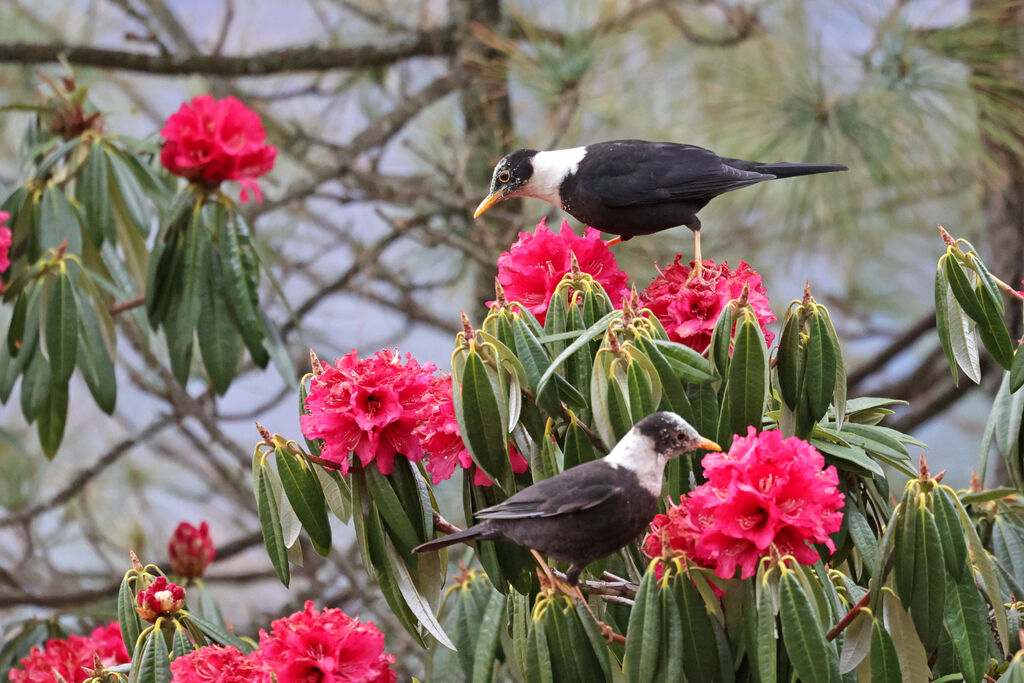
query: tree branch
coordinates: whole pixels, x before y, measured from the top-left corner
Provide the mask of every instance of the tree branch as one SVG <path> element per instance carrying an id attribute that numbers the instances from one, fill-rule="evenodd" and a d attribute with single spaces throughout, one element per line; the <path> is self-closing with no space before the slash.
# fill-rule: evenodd
<path id="1" fill-rule="evenodd" d="M 61 55 L 74 65 L 169 75 L 190 75 L 197 74 L 228 77 L 257 76 L 288 72 L 380 67 L 414 57 L 446 56 L 453 53 L 455 46 L 452 29 L 445 27 L 421 32 L 386 45 L 365 45 L 337 48 L 310 46 L 261 52 L 246 56 L 231 56 L 204 54 L 186 56 L 156 55 L 78 45 L 22 43 L 0 43 L 0 62 L 25 64 L 58 62 Z"/>

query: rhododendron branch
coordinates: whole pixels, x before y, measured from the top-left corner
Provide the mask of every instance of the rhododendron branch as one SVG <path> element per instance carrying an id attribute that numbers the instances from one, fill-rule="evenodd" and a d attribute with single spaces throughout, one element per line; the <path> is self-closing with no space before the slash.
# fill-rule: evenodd
<path id="1" fill-rule="evenodd" d="M 318 46 L 297 47 L 266 51 L 243 56 L 201 54 L 183 55 L 177 54 L 153 55 L 129 51 L 98 48 L 80 45 L 28 43 L 0 43 L 0 62 L 29 64 L 59 62 L 62 58 L 70 64 L 164 75 L 189 75 L 198 74 L 227 77 L 258 76 L 297 71 L 325 71 L 386 66 L 413 57 L 443 56 L 452 54 L 456 46 L 453 29 L 448 27 L 420 31 L 387 45 L 373 44 L 334 48 Z"/>
<path id="2" fill-rule="evenodd" d="M 871 594 L 869 589 L 862 597 L 826 635 L 826 641 L 832 641 L 844 630 L 848 627 L 864 607 L 868 605 L 871 599 Z"/>
<path id="3" fill-rule="evenodd" d="M 132 299 L 112 305 L 109 309 L 110 316 L 117 315 L 121 313 L 144 305 L 146 301 L 146 295 L 141 295 Z"/>

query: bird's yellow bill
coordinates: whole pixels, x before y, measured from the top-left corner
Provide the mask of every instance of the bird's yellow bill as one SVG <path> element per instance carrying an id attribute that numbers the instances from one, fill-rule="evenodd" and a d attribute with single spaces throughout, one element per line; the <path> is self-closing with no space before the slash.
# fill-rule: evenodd
<path id="1" fill-rule="evenodd" d="M 477 208 L 474 214 L 475 219 L 485 212 L 501 199 L 501 194 L 499 190 L 488 195 L 480 204 Z"/>
<path id="2" fill-rule="evenodd" d="M 721 452 L 722 450 L 721 446 L 715 442 L 705 438 L 702 439 L 694 443 L 695 448 L 698 448 L 710 451 Z"/>

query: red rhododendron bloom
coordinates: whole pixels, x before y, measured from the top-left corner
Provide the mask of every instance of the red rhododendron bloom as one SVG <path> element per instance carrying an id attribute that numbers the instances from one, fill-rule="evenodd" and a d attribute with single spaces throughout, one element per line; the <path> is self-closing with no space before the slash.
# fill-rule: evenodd
<path id="1" fill-rule="evenodd" d="M 38 647 L 32 647 L 29 655 L 20 661 L 20 668 L 9 671 L 9 680 L 14 683 L 52 683 L 63 680 L 69 683 L 80 683 L 88 678 L 87 672 L 94 668 L 94 659 L 97 654 L 103 666 L 109 667 L 130 662 L 130 658 L 121 635 L 119 624 L 115 621 L 105 626 L 96 628 L 88 637 L 73 635 L 66 639 L 50 639 L 41 651 Z"/>
<path id="2" fill-rule="evenodd" d="M 498 278 L 508 300 L 518 302 L 527 308 L 543 325 L 551 296 L 564 275 L 570 270 L 570 254 L 575 254 L 581 271 L 589 274 L 603 287 L 613 303 L 621 301 L 629 292 L 627 285 L 628 276 L 618 268 L 615 257 L 600 237 L 600 231 L 587 227 L 582 237 L 577 235 L 563 218 L 560 231 L 557 235 L 546 228 L 546 217 L 537 224 L 535 234 L 520 233 L 518 241 L 498 258 Z"/>
<path id="3" fill-rule="evenodd" d="M 204 521 L 198 528 L 186 522 L 181 522 L 173 533 L 168 545 L 168 554 L 173 571 L 180 576 L 188 578 L 200 578 L 215 556 L 215 549 L 209 531 L 208 523 Z"/>
<path id="4" fill-rule="evenodd" d="M 457 466 L 467 470 L 473 469 L 473 484 L 480 486 L 490 486 L 494 483 L 474 465 L 472 458 L 461 437 L 454 409 L 451 379 L 449 375 L 432 377 L 431 391 L 432 415 L 420 427 L 423 447 L 428 453 L 425 467 L 431 474 L 432 483 L 436 484 L 451 477 Z M 509 454 L 510 464 L 515 473 L 525 472 L 529 466 L 528 462 L 512 447 Z"/>
<path id="5" fill-rule="evenodd" d="M 0 273 L 3 273 L 10 266 L 9 251 L 12 244 L 12 232 L 9 227 L 3 225 L 10 217 L 9 213 L 0 211 Z"/>
<path id="6" fill-rule="evenodd" d="M 160 134 L 166 142 L 161 152 L 161 161 L 169 171 L 213 190 L 226 180 L 238 181 L 242 187 L 241 200 L 247 201 L 251 190 L 259 202 L 262 198 L 256 179 L 273 168 L 277 151 L 275 147 L 265 143 L 266 135 L 259 116 L 234 97 L 216 101 L 209 95 L 201 95 L 182 105 L 180 109 L 168 119 Z"/>
<path id="7" fill-rule="evenodd" d="M 709 346 L 713 329 L 722 311 L 730 301 L 740 298 L 745 285 L 749 287 L 748 299 L 761 326 L 769 346 L 775 335 L 765 327 L 776 319 L 769 306 L 768 296 L 759 274 L 742 261 L 735 271 L 731 271 L 727 263 L 717 264 L 712 260 L 705 260 L 701 274 L 688 282 L 692 267 L 680 263 L 681 254 L 677 254 L 673 263 L 662 271 L 641 296 L 641 305 L 651 310 L 664 327 L 671 340 L 684 344 L 701 353 L 705 352 Z"/>
<path id="8" fill-rule="evenodd" d="M 158 617 L 175 613 L 184 608 L 185 602 L 185 593 L 182 587 L 170 582 L 165 577 L 161 576 L 156 578 L 150 586 L 144 590 L 138 592 L 137 597 L 138 606 L 136 610 L 143 619 L 150 622 L 155 622 Z"/>
<path id="9" fill-rule="evenodd" d="M 702 461 L 707 480 L 652 523 L 651 532 L 644 542 L 644 552 L 651 557 L 663 557 L 666 551 L 684 555 L 701 565 L 713 568 L 719 577 L 732 578 L 738 566 L 744 579 L 754 575 L 759 559 L 770 554 L 774 556 L 793 555 L 800 563 L 813 564 L 820 556 L 807 542 L 821 543 L 834 552 L 835 546 L 828 535 L 840 530 L 844 495 L 838 491 L 838 475 L 834 466 L 825 467 L 824 458 L 813 446 L 795 436 L 785 440 L 779 430 L 757 433 L 751 426 L 746 437 L 736 437 L 728 453 L 710 453 Z"/>
<path id="10" fill-rule="evenodd" d="M 324 439 L 322 457 L 339 465 L 343 475 L 348 473 L 350 452 L 355 452 L 364 467 L 374 462 L 382 474 L 389 474 L 393 471 L 395 454 L 401 454 L 414 463 L 425 454 L 420 437 L 420 427 L 432 414 L 432 374 L 436 368 L 431 362 L 421 366 L 409 353 L 404 364 L 396 350 L 378 351 L 373 358 L 359 359 L 354 350 L 331 365 L 324 363 L 322 374 L 313 378 L 305 404 L 309 413 L 300 416 L 302 431 L 310 439 Z"/>
<path id="11" fill-rule="evenodd" d="M 373 623 L 361 623 L 345 614 L 340 609 L 326 608 L 321 611 L 316 610 L 312 601 L 307 601 L 304 610 L 272 622 L 269 635 L 264 629 L 260 633 L 260 655 L 266 666 L 276 674 L 278 683 L 387 683 L 398 679 L 391 667 L 396 658 L 384 652 L 384 636 Z"/>
<path id="12" fill-rule="evenodd" d="M 172 683 L 271 683 L 272 679 L 270 671 L 263 662 L 258 650 L 247 655 L 233 647 L 224 647 L 213 645 L 200 648 L 188 654 L 174 659 L 171 663 Z"/>

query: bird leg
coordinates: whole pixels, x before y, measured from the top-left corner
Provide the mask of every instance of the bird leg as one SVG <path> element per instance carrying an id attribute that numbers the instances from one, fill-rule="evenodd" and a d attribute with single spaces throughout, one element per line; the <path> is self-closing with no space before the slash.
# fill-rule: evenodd
<path id="1" fill-rule="evenodd" d="M 604 242 L 606 247 L 611 247 L 620 243 L 623 242 L 623 238 L 620 235 L 610 240 Z"/>
<path id="2" fill-rule="evenodd" d="M 549 585 L 553 589 L 558 588 L 562 583 L 554 575 L 544 559 L 537 550 L 531 548 L 530 552 L 534 557 L 538 563 L 540 569 L 543 573 Z"/>
<path id="3" fill-rule="evenodd" d="M 694 264 L 690 274 L 687 280 L 687 284 L 691 281 L 700 276 L 703 267 L 702 262 L 700 230 L 696 230 L 693 232 L 694 236 Z"/>

